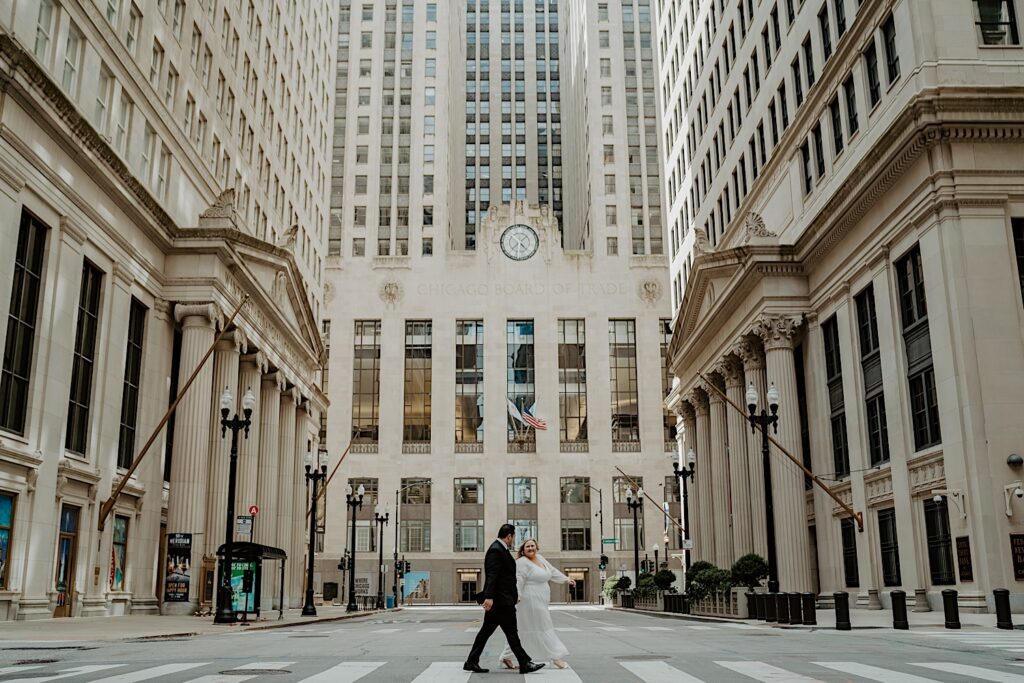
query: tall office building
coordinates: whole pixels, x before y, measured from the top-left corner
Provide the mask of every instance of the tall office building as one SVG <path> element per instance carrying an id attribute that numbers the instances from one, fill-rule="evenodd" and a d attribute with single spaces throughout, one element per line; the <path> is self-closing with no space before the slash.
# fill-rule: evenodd
<path id="1" fill-rule="evenodd" d="M 390 565 L 395 543 L 413 568 L 404 589 L 415 597 L 442 602 L 468 601 L 481 584 L 483 551 L 502 523 L 513 521 L 523 536 L 537 537 L 548 559 L 582 580 L 572 598 L 591 601 L 598 597 L 602 546 L 611 563 L 608 573 L 633 573 L 633 520 L 620 467 L 651 495 L 640 514 L 642 558 L 657 544 L 679 553 L 680 537 L 661 510 L 678 522 L 680 503 L 666 452 L 675 452 L 675 416 L 665 413 L 668 297 L 655 97 L 652 15 L 647 0 L 618 3 L 474 0 L 464 3 L 344 0 L 340 9 L 331 220 L 324 319 L 330 334 L 330 406 L 326 440 L 333 454 L 348 452 L 339 476 L 367 492 L 352 529 L 339 483 L 329 496 L 326 555 L 355 549 L 357 594 L 376 595 L 380 533 L 373 527 L 374 505 L 391 504 L 382 550 Z M 319 561 L 326 594 L 341 588 L 336 559 Z"/>
<path id="2" fill-rule="evenodd" d="M 301 558 L 304 503 L 301 471 L 304 454 L 316 446 L 316 426 L 327 405 L 318 385 L 323 347 L 318 326 L 326 237 L 336 15 L 313 0 L 33 0 L 0 0 L 0 122 L 0 237 L 8 247 L 0 267 L 0 343 L 4 349 L 0 388 L 0 619 L 192 611 L 212 605 L 215 555 L 225 536 L 230 436 L 219 429 L 221 397 L 229 389 L 231 409 L 241 413 L 245 394 L 253 397 L 252 427 L 239 444 L 236 513 L 259 504 L 255 540 Z M 285 588 L 285 602 L 296 604 L 301 588 L 301 562 L 292 561 Z M 147 445 L 178 392 L 187 389 L 175 412 Z M 146 443 L 149 454 L 129 477 L 129 467 Z"/>
<path id="3" fill-rule="evenodd" d="M 861 606 L 888 605 L 890 589 L 903 589 L 918 608 L 939 605 L 943 588 L 957 588 L 962 609 L 987 609 L 994 588 L 1013 588 L 1023 577 L 1024 509 L 1019 499 L 1024 392 L 1014 380 L 1024 366 L 1021 336 L 1024 239 L 1020 11 L 1018 0 L 808 0 L 662 1 L 658 29 L 675 320 L 671 367 L 681 381 L 670 400 L 684 418 L 686 447 L 696 451 L 698 467 L 694 531 L 697 557 L 725 566 L 750 549 L 766 554 L 766 511 L 759 437 L 753 439 L 742 415 L 722 401 L 719 388 L 743 409 L 748 386 L 756 390 L 762 406 L 772 384 L 779 393 L 778 441 L 829 486 L 839 500 L 806 485 L 802 472 L 773 448 L 770 460 L 778 570 L 783 591 L 850 591 Z"/>

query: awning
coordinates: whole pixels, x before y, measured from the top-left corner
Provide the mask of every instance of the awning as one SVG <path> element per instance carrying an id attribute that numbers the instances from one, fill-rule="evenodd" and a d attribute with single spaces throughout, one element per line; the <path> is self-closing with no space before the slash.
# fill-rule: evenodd
<path id="1" fill-rule="evenodd" d="M 287 559 L 287 553 L 282 549 L 251 542 L 236 542 L 232 544 L 232 560 L 253 560 L 258 559 L 279 560 L 283 560 Z M 217 557 L 222 558 L 225 553 L 225 545 L 223 544 L 217 549 Z"/>

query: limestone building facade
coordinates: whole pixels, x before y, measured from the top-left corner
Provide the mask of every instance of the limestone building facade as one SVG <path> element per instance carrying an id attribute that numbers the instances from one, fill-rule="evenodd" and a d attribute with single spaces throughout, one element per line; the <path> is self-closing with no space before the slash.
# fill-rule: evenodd
<path id="1" fill-rule="evenodd" d="M 754 385 L 762 406 L 771 384 L 780 392 L 778 440 L 863 516 L 863 528 L 821 490 L 807 487 L 802 473 L 774 451 L 771 459 L 779 572 L 783 591 L 850 592 L 860 606 L 889 605 L 889 590 L 904 589 L 918 610 L 939 605 L 942 589 L 956 588 L 962 609 L 990 609 L 994 588 L 1010 588 L 1015 608 L 1022 608 L 1024 510 L 1020 499 L 1023 391 L 1016 380 L 1023 366 L 1021 281 L 1024 247 L 1020 2 L 876 0 L 795 0 L 724 2 L 660 2 L 658 39 L 675 314 L 670 367 L 679 381 L 668 403 L 684 418 L 685 448 L 695 450 L 698 466 L 694 520 L 695 557 L 726 566 L 746 551 L 765 552 L 765 512 L 759 439 L 712 385 L 743 408 L 747 387 Z"/>
<path id="2" fill-rule="evenodd" d="M 0 617 L 8 619 L 191 611 L 211 605 L 215 552 L 224 539 L 229 443 L 218 430 L 220 395 L 229 388 L 235 411 L 250 388 L 256 397 L 251 433 L 241 441 L 236 511 L 260 504 L 254 540 L 286 550 L 291 559 L 284 599 L 294 605 L 300 598 L 305 504 L 301 476 L 303 455 L 317 446 L 319 419 L 327 404 L 319 386 L 323 345 L 317 324 L 328 215 L 326 200 L 336 17 L 320 3 L 301 0 L 267 2 L 90 0 L 0 1 L 0 234 L 9 251 L 0 264 L 0 345 L 5 347 L 0 390 Z M 119 495 L 109 498 L 195 368 L 195 380 Z M 188 542 L 167 553 L 170 539 Z"/>

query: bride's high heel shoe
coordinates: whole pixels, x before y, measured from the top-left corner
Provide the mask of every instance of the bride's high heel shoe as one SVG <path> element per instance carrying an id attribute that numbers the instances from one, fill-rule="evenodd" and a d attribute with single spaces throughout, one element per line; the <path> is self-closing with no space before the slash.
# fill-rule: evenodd
<path id="1" fill-rule="evenodd" d="M 562 660 L 553 660 L 552 664 L 557 668 L 560 669 L 564 669 L 568 668 L 568 666 L 566 662 Z"/>
<path id="2" fill-rule="evenodd" d="M 501 662 L 503 666 L 507 669 L 512 669 L 516 668 L 513 664 L 513 662 L 509 659 L 502 659 Z"/>

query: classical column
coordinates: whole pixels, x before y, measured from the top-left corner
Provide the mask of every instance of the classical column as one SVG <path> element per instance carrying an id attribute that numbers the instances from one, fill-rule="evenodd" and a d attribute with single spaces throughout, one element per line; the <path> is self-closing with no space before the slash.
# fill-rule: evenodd
<path id="1" fill-rule="evenodd" d="M 257 490 L 260 449 L 262 430 L 261 426 L 263 410 L 262 374 L 268 369 L 265 355 L 261 352 L 243 356 L 240 360 L 238 388 L 243 395 L 250 388 L 258 400 L 251 416 L 252 425 L 248 439 L 242 439 L 239 444 L 238 471 L 236 506 L 239 514 L 248 514 L 248 507 L 252 504 L 257 504 Z"/>
<path id="2" fill-rule="evenodd" d="M 227 334 L 217 343 L 213 357 L 213 377 L 211 402 L 210 406 L 209 471 L 206 503 L 207 509 L 204 542 L 207 557 L 216 557 L 216 552 L 220 545 L 226 542 L 224 535 L 224 527 L 227 505 L 227 496 L 230 459 L 231 433 L 222 436 L 220 426 L 220 398 L 225 390 L 230 391 L 232 398 L 231 418 L 236 412 L 241 415 L 241 397 L 238 380 L 239 360 L 244 344 L 244 336 L 236 330 Z M 245 441 L 244 434 L 239 434 L 239 446 Z"/>
<path id="3" fill-rule="evenodd" d="M 714 387 L 705 386 L 709 404 L 710 451 L 712 490 L 711 494 L 712 526 L 715 541 L 714 562 L 716 566 L 726 569 L 732 567 L 732 540 L 730 526 L 729 501 L 730 493 L 728 477 L 727 444 L 727 419 L 725 401 L 715 389 L 722 387 L 716 382 Z"/>
<path id="4" fill-rule="evenodd" d="M 261 376 L 259 405 L 260 417 L 258 428 L 260 435 L 256 495 L 256 503 L 259 508 L 259 513 L 254 521 L 254 536 L 257 543 L 272 547 L 279 547 L 277 540 L 278 454 L 280 409 L 284 387 L 283 373 L 275 372 Z M 260 604 L 267 610 L 276 608 L 278 600 L 280 569 L 277 562 L 264 565 Z"/>
<path id="5" fill-rule="evenodd" d="M 714 535 L 714 490 L 718 483 L 714 478 L 713 459 L 711 453 L 711 442 L 708 398 L 703 390 L 696 390 L 694 396 L 694 403 L 696 418 L 696 438 L 697 442 L 696 455 L 697 467 L 702 471 L 697 475 L 698 503 L 699 507 L 694 507 L 697 535 L 697 543 L 694 559 L 713 562 L 715 558 L 716 539 Z"/>
<path id="6" fill-rule="evenodd" d="M 292 555 L 291 550 L 292 523 L 296 476 L 295 451 L 296 411 L 298 403 L 301 399 L 297 389 L 293 388 L 282 395 L 279 412 L 278 465 L 277 471 L 278 481 L 277 509 L 276 522 L 266 517 L 266 523 L 276 523 L 277 546 L 288 553 L 288 561 L 291 566 L 299 559 Z M 290 586 L 286 579 L 285 596 L 285 606 L 290 605 L 293 598 Z"/>
<path id="7" fill-rule="evenodd" d="M 189 602 L 163 602 L 162 612 L 166 614 L 192 614 L 198 606 L 200 575 L 203 553 L 203 541 L 201 536 L 206 530 L 206 504 L 211 411 L 213 380 L 213 365 L 208 359 L 176 408 L 167 527 L 168 534 L 191 534 Z M 213 304 L 180 304 L 175 307 L 175 317 L 182 325 L 180 360 L 182 383 L 190 376 L 214 341 L 215 323 L 220 317 L 218 308 Z"/>
<path id="8" fill-rule="evenodd" d="M 782 591 L 805 592 L 813 589 L 805 496 L 804 476 L 801 470 L 773 446 L 771 463 L 774 498 L 774 512 L 778 553 L 778 572 Z M 779 419 L 777 440 L 796 458 L 801 458 L 801 424 L 799 412 L 793 343 L 793 338 L 802 320 L 801 315 L 762 315 L 755 324 L 754 331 L 762 338 L 765 347 L 767 376 L 769 383 L 774 383 L 779 393 Z"/>
<path id="9" fill-rule="evenodd" d="M 746 436 L 746 448 L 747 452 L 749 503 L 752 533 L 752 551 L 767 560 L 767 544 L 763 469 L 761 455 L 761 436 L 750 429 L 749 422 L 745 421 L 742 427 Z M 742 361 L 745 384 L 739 405 L 746 409 L 746 387 L 753 384 L 760 397 L 765 397 L 767 391 L 764 359 L 760 349 L 755 342 L 745 339 L 734 345 L 732 352 Z"/>
<path id="10" fill-rule="evenodd" d="M 732 530 L 734 560 L 754 551 L 751 515 L 751 485 L 747 439 L 749 425 L 742 412 L 726 404 L 727 421 L 729 478 L 731 494 Z M 717 367 L 725 380 L 726 393 L 730 402 L 743 409 L 745 402 L 744 376 L 741 364 L 730 355 Z"/>
<path id="11" fill-rule="evenodd" d="M 308 545 L 308 519 L 305 514 L 309 508 L 310 497 L 304 475 L 304 461 L 307 450 L 312 451 L 315 464 L 317 454 L 311 442 L 309 404 L 308 400 L 296 410 L 294 446 L 290 452 L 291 457 L 290 466 L 294 476 L 290 539 L 287 551 L 291 559 L 289 575 L 291 607 L 301 607 L 305 574 L 305 561 Z"/>

